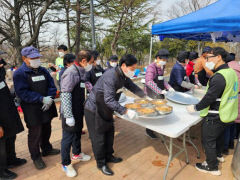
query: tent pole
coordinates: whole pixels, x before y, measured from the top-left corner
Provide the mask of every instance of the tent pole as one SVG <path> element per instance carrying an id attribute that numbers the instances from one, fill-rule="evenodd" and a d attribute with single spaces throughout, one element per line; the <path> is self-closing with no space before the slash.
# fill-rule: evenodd
<path id="1" fill-rule="evenodd" d="M 149 64 L 151 64 L 152 55 L 152 51 L 153 41 L 153 36 L 151 36 L 150 45 L 150 49 L 149 60 Z"/>

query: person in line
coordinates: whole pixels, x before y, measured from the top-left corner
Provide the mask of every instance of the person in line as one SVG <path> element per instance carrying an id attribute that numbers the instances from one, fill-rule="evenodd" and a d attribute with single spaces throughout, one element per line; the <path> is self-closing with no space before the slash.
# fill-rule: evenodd
<path id="1" fill-rule="evenodd" d="M 5 81 L 5 77 L 6 73 L 4 67 L 6 64 L 4 60 L 0 58 L 0 107 L 1 111 L 0 116 L 0 179 L 15 179 L 18 175 L 8 169 L 20 166 L 26 163 L 27 162 L 25 159 L 17 158 L 16 155 L 15 147 L 16 135 L 24 130 L 21 120 L 14 102 L 14 100 L 7 85 Z M 0 54 L 1 56 L 1 51 Z"/>
<path id="2" fill-rule="evenodd" d="M 194 52 L 190 52 L 189 55 L 189 61 L 186 67 L 186 75 L 188 79 L 188 81 L 199 86 L 199 87 L 203 86 L 201 84 L 195 76 L 194 71 L 194 66 L 196 62 L 196 61 L 198 58 L 198 53 L 193 51 Z"/>
<path id="3" fill-rule="evenodd" d="M 206 58 L 209 52 L 210 53 L 212 50 L 212 48 L 208 46 L 207 46 L 203 48 L 203 51 L 201 57 L 198 58 L 194 66 L 194 71 L 196 80 L 200 83 L 201 83 L 202 86 L 206 86 L 210 77 L 213 75 L 213 71 L 212 71 L 207 67 L 206 67 L 205 63 L 206 65 Z"/>
<path id="4" fill-rule="evenodd" d="M 97 82 L 90 93 L 89 97 L 86 102 L 84 112 L 87 125 L 88 128 L 94 154 L 97 163 L 97 167 L 101 170 L 103 174 L 108 175 L 114 175 L 113 171 L 108 167 L 108 163 L 118 163 L 122 161 L 122 158 L 116 157 L 113 154 L 114 133 L 113 112 L 115 111 L 122 115 L 126 113 L 131 120 L 136 116 L 136 111 L 128 110 L 124 107 L 119 104 L 117 96 L 118 96 L 117 91 L 123 87 L 125 87 L 135 94 L 141 97 L 145 96 L 144 92 L 136 85 L 132 81 L 130 78 L 132 78 L 137 65 L 137 59 L 132 55 L 129 54 L 122 57 L 118 66 L 109 70 L 105 72 Z"/>
<path id="5" fill-rule="evenodd" d="M 118 65 L 118 56 L 116 55 L 112 55 L 109 59 L 107 63 L 107 70 L 113 68 L 117 67 Z"/>
<path id="6" fill-rule="evenodd" d="M 189 60 L 189 52 L 185 51 L 180 51 L 178 55 L 177 60 L 171 71 L 169 83 L 171 86 L 175 91 L 184 92 L 188 91 L 196 87 L 195 86 L 195 85 L 190 82 L 188 82 L 188 80 L 186 76 L 186 65 L 188 64 Z"/>
<path id="7" fill-rule="evenodd" d="M 224 135 L 224 148 L 223 153 L 224 155 L 228 155 L 229 153 L 229 149 L 234 149 L 234 138 L 236 133 L 238 137 L 239 132 L 238 128 L 240 127 L 240 109 L 238 115 L 238 116 L 234 123 L 230 124 L 225 128 Z M 235 61 L 235 54 L 233 53 L 229 53 L 226 59 L 226 62 L 230 68 L 234 69 L 238 77 L 238 83 L 240 83 L 240 66 L 239 62 Z M 240 92 L 240 85 L 239 88 L 238 92 Z M 240 101 L 240 97 L 238 101 L 239 103 Z"/>
<path id="8" fill-rule="evenodd" d="M 54 100 L 57 90 L 54 84 L 54 80 L 49 73 L 45 68 L 41 67 L 41 62 L 40 57 L 42 56 L 37 49 L 31 46 L 23 48 L 21 52 L 24 63 L 15 72 L 13 78 L 16 95 L 20 98 L 21 102 L 21 107 L 23 111 L 24 117 L 25 122 L 28 129 L 28 147 L 34 164 L 37 169 L 42 169 L 46 167 L 45 163 L 42 159 L 42 156 L 55 155 L 60 153 L 60 149 L 54 149 L 49 141 L 51 134 L 51 122 L 54 117 L 57 117 L 57 112 Z M 42 153 L 40 153 L 40 146 L 42 150 Z"/>
<path id="9" fill-rule="evenodd" d="M 58 81 L 58 85 L 60 85 L 59 79 L 59 75 L 60 71 L 64 68 L 64 62 L 63 64 L 64 55 L 67 54 L 68 49 L 67 46 L 63 45 L 60 45 L 58 48 L 58 56 L 55 61 L 56 68 L 58 72 L 57 71 L 56 80 Z"/>
<path id="10" fill-rule="evenodd" d="M 72 54 L 68 54 L 64 55 L 63 63 L 64 65 L 64 69 L 63 67 L 59 73 L 59 82 L 61 85 L 61 78 L 66 69 L 72 65 L 73 65 L 76 58 L 76 56 Z"/>
<path id="11" fill-rule="evenodd" d="M 238 94 L 239 90 L 238 83 L 238 78 L 235 71 L 229 67 L 226 63 L 226 58 L 228 53 L 221 47 L 215 47 L 206 57 L 207 60 L 206 65 L 209 69 L 214 71 L 214 74 L 209 80 L 205 96 L 202 99 L 197 105 L 191 105 L 187 106 L 187 110 L 190 114 L 200 110 L 200 115 L 203 119 L 202 127 L 202 144 L 205 151 L 206 159 L 203 163 L 196 163 L 196 169 L 202 172 L 209 173 L 213 175 L 221 175 L 221 172 L 218 167 L 219 162 L 225 162 L 222 154 L 224 147 L 224 130 L 227 124 L 232 122 L 237 119 L 238 113 Z"/>
<path id="12" fill-rule="evenodd" d="M 169 55 L 170 55 L 168 50 L 164 49 L 160 49 L 162 50 L 159 50 L 155 57 L 155 61 L 148 66 L 146 71 L 145 80 L 145 92 L 147 95 L 148 96 L 153 99 L 164 99 L 164 94 L 166 94 L 168 90 L 169 91 L 174 91 L 174 90 L 164 79 L 164 72 L 165 68 Z M 149 129 L 146 129 L 146 135 L 153 139 L 156 139 L 157 137 L 153 131 Z"/>
<path id="13" fill-rule="evenodd" d="M 87 87 L 88 85 L 88 90 L 89 92 L 96 83 L 99 78 L 103 75 L 104 71 L 104 70 L 101 65 L 101 61 L 99 58 L 98 60 L 99 54 L 97 51 L 92 51 L 92 54 L 94 58 L 93 69 L 92 67 L 91 71 L 87 72 L 86 75 L 86 82 L 88 83 Z"/>
<path id="14" fill-rule="evenodd" d="M 62 167 L 68 177 L 75 177 L 77 174 L 70 161 L 89 161 L 91 158 L 91 156 L 84 154 L 81 149 L 81 137 L 83 125 L 84 108 L 85 96 L 85 73 L 90 71 L 94 60 L 92 55 L 90 51 L 86 50 L 83 50 L 79 52 L 78 56 L 73 65 L 66 69 L 66 70 L 62 76 L 61 81 L 61 114 L 63 133 L 61 144 L 61 151 Z M 72 158 L 70 158 L 70 150 L 72 146 Z"/>

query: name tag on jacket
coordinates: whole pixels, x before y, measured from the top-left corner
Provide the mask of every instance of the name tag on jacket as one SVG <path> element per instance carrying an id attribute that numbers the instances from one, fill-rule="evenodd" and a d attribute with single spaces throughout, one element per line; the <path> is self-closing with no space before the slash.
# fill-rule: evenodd
<path id="1" fill-rule="evenodd" d="M 3 89 L 6 85 L 3 80 L 1 83 L 0 81 L 0 89 Z"/>
<path id="2" fill-rule="evenodd" d="M 80 87 L 82 88 L 85 88 L 85 83 L 80 83 Z"/>
<path id="3" fill-rule="evenodd" d="M 96 74 L 95 73 L 96 77 L 98 77 L 102 76 L 102 72 L 97 73 Z"/>
<path id="4" fill-rule="evenodd" d="M 158 76 L 158 80 L 163 80 L 165 78 L 162 76 Z"/>
<path id="5" fill-rule="evenodd" d="M 41 81 L 45 80 L 45 76 L 43 75 L 38 76 L 32 77 L 32 81 L 35 82 Z"/>

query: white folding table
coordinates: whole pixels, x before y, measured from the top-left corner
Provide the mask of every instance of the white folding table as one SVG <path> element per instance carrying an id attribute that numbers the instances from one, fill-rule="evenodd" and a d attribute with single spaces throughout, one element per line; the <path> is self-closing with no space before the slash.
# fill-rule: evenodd
<path id="1" fill-rule="evenodd" d="M 164 174 L 164 180 L 166 179 L 171 160 L 176 157 L 181 153 L 185 152 L 186 158 L 186 163 L 188 164 L 189 162 L 188 155 L 186 147 L 186 135 L 189 129 L 201 121 L 201 119 L 198 112 L 191 114 L 188 113 L 185 105 L 182 105 L 178 104 L 168 101 L 168 105 L 171 105 L 173 108 L 173 112 L 170 114 L 162 118 L 158 119 L 136 119 L 132 120 L 127 117 L 128 116 L 124 115 L 115 114 L 119 117 L 123 119 L 131 122 L 154 131 L 164 136 L 160 136 L 169 154 L 168 161 Z M 173 143 L 173 139 L 180 137 L 182 134 L 183 136 L 183 142 L 182 147 L 179 146 Z M 127 100 L 120 105 L 123 105 L 133 102 L 135 98 L 129 97 L 127 97 Z M 178 154 L 177 152 L 174 156 L 173 153 L 173 146 L 179 149 Z M 197 151 L 199 157 L 199 152 L 197 148 L 193 143 L 190 138 L 189 136 L 189 141 Z M 169 145 L 167 142 L 165 138 L 165 137 L 169 137 Z"/>

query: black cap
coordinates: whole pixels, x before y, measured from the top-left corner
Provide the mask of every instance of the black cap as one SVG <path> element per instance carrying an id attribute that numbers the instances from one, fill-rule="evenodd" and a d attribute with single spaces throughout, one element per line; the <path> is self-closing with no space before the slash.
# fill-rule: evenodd
<path id="1" fill-rule="evenodd" d="M 166 49 L 162 49 L 160 50 L 159 50 L 155 57 L 155 58 L 159 57 L 161 59 L 168 59 L 168 58 L 170 54 L 168 50 Z"/>
<path id="2" fill-rule="evenodd" d="M 118 61 L 118 56 L 116 55 L 112 55 L 109 59 L 109 61 Z"/>
<path id="3" fill-rule="evenodd" d="M 196 52 L 190 52 L 189 55 L 189 60 L 191 61 L 198 58 L 198 53 Z"/>
<path id="4" fill-rule="evenodd" d="M 185 60 L 188 59 L 189 59 L 189 54 L 191 54 L 187 51 L 180 51 L 178 54 L 177 60 L 181 63 L 185 63 Z"/>
<path id="5" fill-rule="evenodd" d="M 211 53 L 212 49 L 211 47 L 207 46 L 203 48 L 203 52 L 201 53 Z"/>

